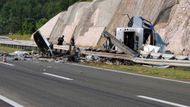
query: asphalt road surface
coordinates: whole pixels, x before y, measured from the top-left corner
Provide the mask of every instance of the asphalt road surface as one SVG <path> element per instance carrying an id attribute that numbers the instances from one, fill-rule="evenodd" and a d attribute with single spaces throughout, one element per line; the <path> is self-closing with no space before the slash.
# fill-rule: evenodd
<path id="1" fill-rule="evenodd" d="M 116 72 L 98 69 L 80 66 L 81 65 L 66 64 L 52 63 L 42 62 L 22 61 L 14 62 L 9 62 L 8 64 L 0 63 L 0 105 L 4 105 L 8 104 L 16 107 L 78 107 L 190 107 L 190 82 L 167 80 L 160 78 L 155 78 L 147 76 L 133 74 L 127 73 L 125 74 L 120 72 L 118 73 Z"/>

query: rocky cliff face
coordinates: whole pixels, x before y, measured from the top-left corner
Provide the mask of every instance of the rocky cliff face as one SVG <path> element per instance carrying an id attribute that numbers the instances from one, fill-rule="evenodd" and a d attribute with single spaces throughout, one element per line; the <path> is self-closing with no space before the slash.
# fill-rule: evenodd
<path id="1" fill-rule="evenodd" d="M 177 4 L 173 7 L 170 14 L 169 15 L 169 19 L 167 22 L 159 23 L 156 27 L 157 30 L 166 42 L 170 43 L 169 44 L 167 47 L 167 50 L 169 50 L 174 53 L 177 54 L 190 55 L 190 0 L 179 0 Z"/>
<path id="2" fill-rule="evenodd" d="M 74 36 L 76 40 L 77 45 L 81 46 L 90 47 L 95 47 L 99 41 L 102 33 L 104 29 L 105 29 L 114 34 L 117 27 L 127 27 L 128 21 L 129 21 L 128 14 L 130 17 L 135 16 L 141 16 L 149 20 L 156 25 L 156 31 L 160 34 L 165 41 L 169 43 L 167 49 L 176 54 L 189 54 L 190 52 L 190 10 L 190 0 L 95 0 L 92 2 L 85 2 L 77 3 L 72 6 L 65 12 L 63 12 L 53 18 L 40 29 L 41 33 L 50 38 L 53 43 L 56 43 L 58 37 L 64 34 L 65 36 L 65 40 L 68 44 L 72 36 Z"/>
<path id="3" fill-rule="evenodd" d="M 156 23 L 161 12 L 166 10 L 166 9 L 171 7 L 175 5 L 176 4 L 176 0 L 122 0 L 119 6 L 117 11 L 114 16 L 112 21 L 108 27 L 108 30 L 113 33 L 114 32 L 116 27 L 127 27 L 127 26 L 129 19 L 127 15 L 131 16 L 129 17 L 136 16 L 141 16 L 150 21 L 154 23 Z"/>

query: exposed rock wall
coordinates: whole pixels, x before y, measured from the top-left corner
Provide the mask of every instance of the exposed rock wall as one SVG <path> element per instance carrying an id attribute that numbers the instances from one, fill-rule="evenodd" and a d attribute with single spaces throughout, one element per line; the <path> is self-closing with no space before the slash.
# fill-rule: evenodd
<path id="1" fill-rule="evenodd" d="M 73 34 L 73 35 L 76 39 L 76 44 L 78 44 L 80 46 L 88 46 L 95 47 L 97 44 L 101 36 L 101 34 L 105 28 L 111 21 L 111 20 L 115 13 L 117 9 L 120 2 L 120 0 L 96 0 L 93 2 L 87 7 L 84 10 L 80 21 L 77 25 Z"/>
<path id="2" fill-rule="evenodd" d="M 100 40 L 101 34 L 105 28 L 111 33 L 114 34 L 117 27 L 127 27 L 129 19 L 127 13 L 130 17 L 135 16 L 141 16 L 149 20 L 156 25 L 156 30 L 166 42 L 169 42 L 167 49 L 177 54 L 189 54 L 190 52 L 190 10 L 190 0 L 95 0 L 92 2 L 83 2 L 77 3 L 70 7 L 67 12 L 62 12 L 53 18 L 43 26 L 40 30 L 45 37 L 49 37 L 51 41 L 55 44 L 57 43 L 57 38 L 61 36 L 61 35 L 65 35 L 65 39 L 66 43 L 69 43 L 72 36 L 74 36 L 77 45 L 85 47 L 93 47 L 97 46 L 98 41 Z"/>
<path id="3" fill-rule="evenodd" d="M 179 3 L 175 5 L 172 9 L 172 12 L 170 13 L 170 17 L 167 23 L 161 23 L 157 25 L 157 30 L 166 42 L 170 43 L 169 44 L 167 47 L 167 49 L 176 54 L 179 54 L 190 55 L 190 0 L 179 0 Z M 164 25 L 166 26 L 163 26 Z"/>
<path id="4" fill-rule="evenodd" d="M 66 43 L 70 43 L 70 40 L 73 35 L 75 37 L 75 41 L 78 46 L 89 47 L 96 47 L 97 44 L 101 36 L 101 34 L 105 28 L 111 21 L 111 20 L 115 13 L 121 0 L 95 0 L 92 2 L 83 2 L 77 3 L 71 6 L 66 12 L 62 12 L 58 15 L 53 18 L 43 26 L 40 28 L 40 32 L 44 35 L 49 38 L 52 43 L 56 44 L 57 42 L 58 37 L 65 35 L 65 39 L 64 37 Z M 48 32 L 44 32 L 44 29 L 48 30 Z M 51 24 L 52 25 L 54 26 L 52 28 Z"/>
<path id="5" fill-rule="evenodd" d="M 65 12 L 61 12 L 61 14 L 58 19 L 55 26 L 52 31 L 50 35 L 50 41 L 54 43 L 55 44 L 57 43 L 57 39 L 64 34 L 65 35 L 65 39 L 66 41 L 71 38 L 72 34 L 73 33 L 76 26 L 79 22 L 80 21 L 82 16 L 80 10 L 84 8 L 90 4 L 91 3 L 81 2 L 79 3 L 77 3 L 72 6 L 68 9 L 69 10 Z M 70 31 L 67 31 L 68 30 Z"/>
<path id="6" fill-rule="evenodd" d="M 176 4 L 176 0 L 122 0 L 117 11 L 114 16 L 111 23 L 109 24 L 108 29 L 112 34 L 114 34 L 115 28 L 120 27 L 127 27 L 127 26 L 129 19 L 127 15 L 127 13 L 130 17 L 135 16 L 141 16 L 150 21 L 153 23 L 155 23 L 156 22 L 158 17 L 162 11 Z"/>

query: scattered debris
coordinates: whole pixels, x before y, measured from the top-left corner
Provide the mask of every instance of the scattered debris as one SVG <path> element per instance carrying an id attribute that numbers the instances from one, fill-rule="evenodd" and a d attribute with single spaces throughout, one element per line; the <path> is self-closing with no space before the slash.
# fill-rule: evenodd
<path id="1" fill-rule="evenodd" d="M 93 56 L 91 55 L 87 55 L 86 57 L 86 61 L 88 61 L 88 62 L 93 60 Z"/>
<path id="2" fill-rule="evenodd" d="M 25 51 L 16 51 L 12 53 L 9 54 L 12 55 L 22 57 L 27 57 L 25 56 L 29 55 L 29 53 Z"/>
<path id="3" fill-rule="evenodd" d="M 162 55 L 161 53 L 150 53 L 150 57 L 153 59 L 161 59 Z"/>
<path id="4" fill-rule="evenodd" d="M 25 57 L 26 59 L 28 55 L 29 57 L 29 53 L 25 51 L 16 51 L 12 53 L 10 53 L 8 54 L 14 58 L 14 60 L 25 60 Z"/>
<path id="5" fill-rule="evenodd" d="M 162 57 L 167 60 L 174 59 L 175 59 L 175 55 L 171 54 L 162 54 Z"/>
<path id="6" fill-rule="evenodd" d="M 158 53 L 160 51 L 160 47 L 151 45 L 144 45 L 143 47 L 143 51 L 150 53 Z"/>
<path id="7" fill-rule="evenodd" d="M 174 57 L 178 60 L 188 60 L 188 56 L 177 55 Z"/>

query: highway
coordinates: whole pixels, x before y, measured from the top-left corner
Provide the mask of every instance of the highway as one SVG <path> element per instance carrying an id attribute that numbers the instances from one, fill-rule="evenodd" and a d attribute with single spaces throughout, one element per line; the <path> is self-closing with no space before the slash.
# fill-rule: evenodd
<path id="1" fill-rule="evenodd" d="M 5 107 L 11 107 L 10 105 L 14 106 L 14 104 L 18 105 L 14 107 L 81 107 L 190 107 L 190 82 L 177 81 L 168 79 L 156 78 L 149 76 L 145 76 L 137 74 L 118 72 L 110 71 L 106 70 L 87 67 L 69 63 L 60 64 L 60 63 L 41 62 L 35 61 L 9 61 L 8 64 L 0 62 L 0 105 L 8 105 Z M 10 101 L 5 100 L 5 98 L 9 99 Z M 14 103 L 10 104 L 11 101 Z"/>

